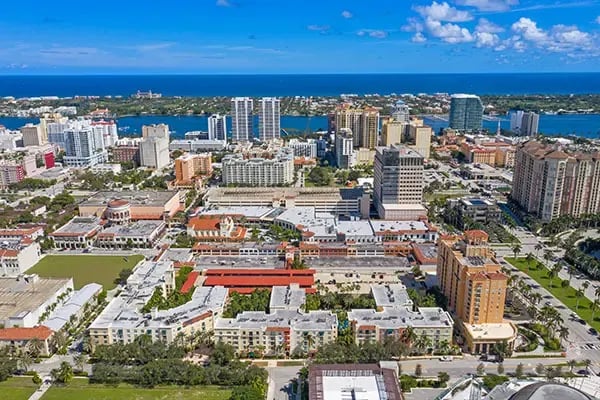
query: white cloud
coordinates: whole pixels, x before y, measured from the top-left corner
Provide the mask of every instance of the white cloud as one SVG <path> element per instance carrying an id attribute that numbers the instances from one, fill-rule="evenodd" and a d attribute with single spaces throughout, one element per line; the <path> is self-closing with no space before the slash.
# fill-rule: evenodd
<path id="1" fill-rule="evenodd" d="M 233 5 L 228 1 L 230 0 L 217 0 L 216 3 L 217 6 L 224 7 L 230 7 Z"/>
<path id="2" fill-rule="evenodd" d="M 462 43 L 471 42 L 475 39 L 468 29 L 455 24 L 449 23 L 444 24 L 431 18 L 427 18 L 425 22 L 425 27 L 430 35 L 440 39 L 445 42 L 450 43 Z"/>
<path id="3" fill-rule="evenodd" d="M 485 32 L 476 32 L 475 35 L 476 47 L 480 48 L 483 47 L 496 47 L 500 43 L 500 39 L 498 35 L 493 33 Z"/>
<path id="4" fill-rule="evenodd" d="M 349 19 L 353 17 L 353 15 L 350 11 L 346 10 L 344 10 L 343 12 L 342 10 L 341 16 L 344 18 Z"/>
<path id="5" fill-rule="evenodd" d="M 378 39 L 382 39 L 387 37 L 388 35 L 386 31 L 380 30 L 366 29 L 362 29 L 357 32 L 358 37 L 359 36 L 367 36 Z"/>
<path id="6" fill-rule="evenodd" d="M 513 23 L 511 27 L 512 31 L 518 33 L 522 35 L 524 39 L 537 43 L 547 42 L 548 38 L 547 33 L 543 30 L 537 27 L 537 23 L 529 18 L 521 17 L 517 22 Z"/>
<path id="7" fill-rule="evenodd" d="M 484 18 L 480 18 L 478 24 L 475 29 L 476 32 L 499 33 L 504 31 L 504 29 L 503 28 L 499 26 Z"/>
<path id="8" fill-rule="evenodd" d="M 417 43 L 422 43 L 427 41 L 427 40 L 424 35 L 420 32 L 416 32 L 411 39 L 412 42 Z"/>
<path id="9" fill-rule="evenodd" d="M 414 9 L 424 18 L 438 21 L 455 22 L 460 22 L 469 21 L 473 19 L 472 15 L 467 11 L 457 9 L 451 6 L 446 2 L 440 3 L 434 2 L 429 6 L 418 6 Z"/>
<path id="10" fill-rule="evenodd" d="M 595 20 L 596 23 L 599 24 L 600 24 L 600 14 Z"/>
<path id="11" fill-rule="evenodd" d="M 520 4 L 518 0 L 457 0 L 455 4 L 466 6 L 468 6 L 476 8 L 480 11 L 504 11 L 509 10 L 511 6 Z"/>
<path id="12" fill-rule="evenodd" d="M 422 22 L 418 19 L 412 17 L 407 19 L 407 24 L 401 27 L 401 30 L 407 32 L 422 32 L 424 29 Z"/>
<path id="13" fill-rule="evenodd" d="M 331 26 L 327 25 L 310 25 L 306 27 L 308 30 L 315 31 L 325 32 L 329 30 Z"/>

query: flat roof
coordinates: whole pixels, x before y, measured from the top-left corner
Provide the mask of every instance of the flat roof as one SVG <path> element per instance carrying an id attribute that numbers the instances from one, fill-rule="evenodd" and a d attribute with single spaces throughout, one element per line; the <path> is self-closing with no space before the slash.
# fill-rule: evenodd
<path id="1" fill-rule="evenodd" d="M 370 289 L 377 306 L 387 308 L 412 307 L 413 303 L 408 294 L 406 287 L 401 282 L 396 284 L 380 285 L 370 285 Z"/>
<path id="2" fill-rule="evenodd" d="M 73 287 L 73 283 L 72 279 L 40 278 L 36 276 L 27 283 L 24 278 L 0 278 L 0 320 L 4 321 L 12 317 L 19 318 L 23 317 L 32 310 L 36 310 L 64 287 Z"/>
<path id="3" fill-rule="evenodd" d="M 301 187 L 303 188 L 289 187 L 284 188 L 276 187 L 231 188 L 219 187 L 214 187 L 208 190 L 206 197 L 213 201 L 223 198 L 232 197 L 245 197 L 250 199 L 257 198 L 272 200 L 287 198 L 305 198 L 332 199 L 355 200 L 359 198 L 363 192 L 362 188 L 353 188 L 317 187 Z"/>
<path id="4" fill-rule="evenodd" d="M 146 237 L 151 235 L 165 225 L 164 221 L 160 220 L 138 220 L 140 221 L 133 222 L 126 225 L 115 225 L 104 229 L 98 236 L 109 236 L 113 235 L 117 237 Z"/>
<path id="5" fill-rule="evenodd" d="M 90 235 L 92 234 L 101 227 L 101 222 L 100 218 L 96 217 L 75 217 L 59 228 L 50 235 L 55 236 L 79 236 Z"/>
<path id="6" fill-rule="evenodd" d="M 424 307 L 418 308 L 418 311 L 413 311 L 407 307 L 402 308 L 386 308 L 382 311 L 378 311 L 373 309 L 354 309 L 348 312 L 348 320 L 352 321 L 356 321 L 357 325 L 375 325 L 384 329 L 395 329 L 407 327 L 420 328 L 443 327 L 452 328 L 453 321 L 448 312 L 436 307 L 426 308 Z"/>
<path id="7" fill-rule="evenodd" d="M 305 290 L 295 286 L 294 287 L 288 286 L 273 286 L 271 292 L 269 307 L 272 310 L 276 308 L 282 308 L 292 310 L 297 310 L 305 303 L 306 295 Z"/>
<path id="8" fill-rule="evenodd" d="M 79 204 L 83 207 L 107 205 L 110 200 L 119 199 L 128 201 L 133 206 L 162 206 L 174 197 L 178 195 L 179 191 L 98 191 L 86 200 Z"/>
<path id="9" fill-rule="evenodd" d="M 230 207 L 213 207 L 206 209 L 201 209 L 198 214 L 201 215 L 242 215 L 246 217 L 255 218 L 261 218 L 265 217 L 274 211 L 275 209 L 271 207 L 250 207 L 232 206 Z"/>
<path id="10" fill-rule="evenodd" d="M 277 327 L 281 328 L 290 327 L 295 330 L 306 331 L 316 331 L 337 330 L 338 322 L 336 314 L 329 311 L 311 311 L 308 313 L 302 313 L 295 310 L 278 310 L 272 313 L 268 313 L 257 311 L 246 311 L 239 314 L 234 318 L 219 318 L 215 320 L 215 329 L 236 329 L 243 328 L 260 329 L 264 330 L 268 328 Z"/>
<path id="11" fill-rule="evenodd" d="M 375 233 L 389 231 L 394 232 L 429 231 L 430 229 L 428 225 L 423 221 L 416 220 L 412 221 L 408 220 L 399 220 L 395 221 L 385 220 L 370 220 L 371 227 Z"/>
<path id="12" fill-rule="evenodd" d="M 515 327 L 510 323 L 498 323 L 476 324 L 470 324 L 462 323 L 473 340 L 508 340 L 513 338 L 516 334 Z"/>

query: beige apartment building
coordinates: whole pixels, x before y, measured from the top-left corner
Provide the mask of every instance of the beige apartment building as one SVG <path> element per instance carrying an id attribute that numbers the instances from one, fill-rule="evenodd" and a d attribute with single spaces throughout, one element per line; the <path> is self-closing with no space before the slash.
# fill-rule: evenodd
<path id="1" fill-rule="evenodd" d="M 335 118 L 335 124 L 338 131 L 343 128 L 351 129 L 353 136 L 353 146 L 373 149 L 378 145 L 379 122 L 379 110 L 370 107 L 364 108 L 355 108 L 348 104 L 344 104 L 336 107 Z"/>
<path id="2" fill-rule="evenodd" d="M 536 141 L 530 141 L 518 146 L 515 158 L 515 167 L 511 197 L 527 211 L 535 215 L 543 221 L 549 221 L 562 215 L 571 215 L 576 217 L 585 214 L 594 214 L 600 212 L 600 153 L 570 152 L 559 147 L 547 145 Z"/>
<path id="3" fill-rule="evenodd" d="M 511 345 L 516 337 L 516 328 L 511 324 L 504 321 L 503 317 L 507 283 L 507 276 L 501 272 L 501 266 L 496 262 L 494 254 L 489 246 L 487 233 L 479 230 L 465 231 L 464 236 L 442 237 L 439 242 L 437 273 L 439 286 L 448 299 L 448 306 L 458 321 L 469 350 L 474 353 L 488 353 L 496 342 L 505 341 Z"/>

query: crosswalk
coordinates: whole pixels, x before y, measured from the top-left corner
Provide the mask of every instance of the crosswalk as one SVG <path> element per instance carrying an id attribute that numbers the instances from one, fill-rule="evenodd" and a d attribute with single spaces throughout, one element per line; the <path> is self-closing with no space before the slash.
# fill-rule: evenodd
<path id="1" fill-rule="evenodd" d="M 600 342 L 591 342 L 589 343 L 578 343 L 574 345 L 575 348 L 581 350 L 600 350 Z"/>

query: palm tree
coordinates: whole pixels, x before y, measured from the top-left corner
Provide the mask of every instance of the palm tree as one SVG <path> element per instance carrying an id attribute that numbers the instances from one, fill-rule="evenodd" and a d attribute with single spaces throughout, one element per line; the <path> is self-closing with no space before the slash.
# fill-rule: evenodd
<path id="1" fill-rule="evenodd" d="M 412 346 L 417 338 L 417 336 L 412 327 L 408 327 L 402 332 L 401 339 L 401 340 L 408 344 L 410 348 Z"/>
<path id="2" fill-rule="evenodd" d="M 548 249 L 544 251 L 543 257 L 546 262 L 547 267 L 548 266 L 553 256 L 553 253 L 549 250 Z"/>
<path id="3" fill-rule="evenodd" d="M 591 304 L 590 307 L 592 314 L 592 322 L 595 321 L 595 312 L 599 310 L 597 309 L 600 309 L 600 299 L 596 298 Z"/>
<path id="4" fill-rule="evenodd" d="M 529 271 L 531 268 L 531 262 L 533 261 L 534 257 L 534 256 L 530 251 L 526 256 L 526 261 L 528 269 Z"/>
<path id="5" fill-rule="evenodd" d="M 542 244 L 538 242 L 534 247 L 534 248 L 536 252 L 536 254 L 539 258 L 539 251 L 543 249 L 543 245 Z"/>
<path id="6" fill-rule="evenodd" d="M 576 300 L 577 298 L 576 305 L 576 311 L 578 311 L 579 303 L 581 299 L 584 295 L 583 289 L 582 288 L 578 288 L 576 292 Z"/>
<path id="7" fill-rule="evenodd" d="M 73 378 L 74 374 L 71 366 L 67 361 L 63 361 L 60 366 L 60 367 L 51 371 L 51 375 L 54 381 L 65 384 L 69 382 Z"/>
<path id="8" fill-rule="evenodd" d="M 514 258 L 517 258 L 517 255 L 522 251 L 522 247 L 520 243 L 514 243 L 512 246 L 512 250 L 514 254 Z"/>
<path id="9" fill-rule="evenodd" d="M 90 337 L 86 335 L 83 339 L 81 343 L 81 348 L 83 353 L 90 354 L 92 353 L 92 346 L 91 339 Z"/>
<path id="10" fill-rule="evenodd" d="M 307 347 L 307 352 L 310 353 L 315 343 L 315 339 L 312 334 L 308 333 L 309 332 L 304 332 L 303 337 Z"/>
<path id="11" fill-rule="evenodd" d="M 554 269 L 556 268 L 553 268 L 549 270 L 547 275 L 550 280 L 550 288 L 554 287 L 553 286 L 553 281 L 555 277 L 556 279 L 558 272 Z"/>
<path id="12" fill-rule="evenodd" d="M 23 370 L 27 372 L 29 367 L 33 362 L 33 360 L 31 356 L 28 352 L 23 352 L 20 356 L 18 360 L 18 362 Z"/>
<path id="13" fill-rule="evenodd" d="M 564 340 L 565 342 L 568 338 L 569 334 L 569 330 L 567 327 L 563 326 L 561 326 L 558 331 L 560 341 L 562 346 Z"/>
<path id="14" fill-rule="evenodd" d="M 572 372 L 573 368 L 577 365 L 577 361 L 573 359 L 567 361 L 567 366 L 571 369 L 568 371 Z"/>
<path id="15" fill-rule="evenodd" d="M 35 338 L 30 341 L 29 342 L 27 346 L 28 350 L 32 357 L 37 358 L 39 357 L 44 347 L 43 342 L 39 339 Z"/>
<path id="16" fill-rule="evenodd" d="M 83 369 L 85 365 L 87 362 L 87 356 L 84 354 L 80 353 L 76 355 L 73 360 L 74 360 L 75 365 L 79 371 L 83 371 Z"/>
<path id="17" fill-rule="evenodd" d="M 572 278 L 573 275 L 575 274 L 576 270 L 575 266 L 571 265 L 568 265 L 567 272 L 568 270 L 569 280 L 569 285 L 570 285 Z M 600 293 L 599 291 L 598 293 Z M 598 292 L 598 289 L 597 290 Z"/>

